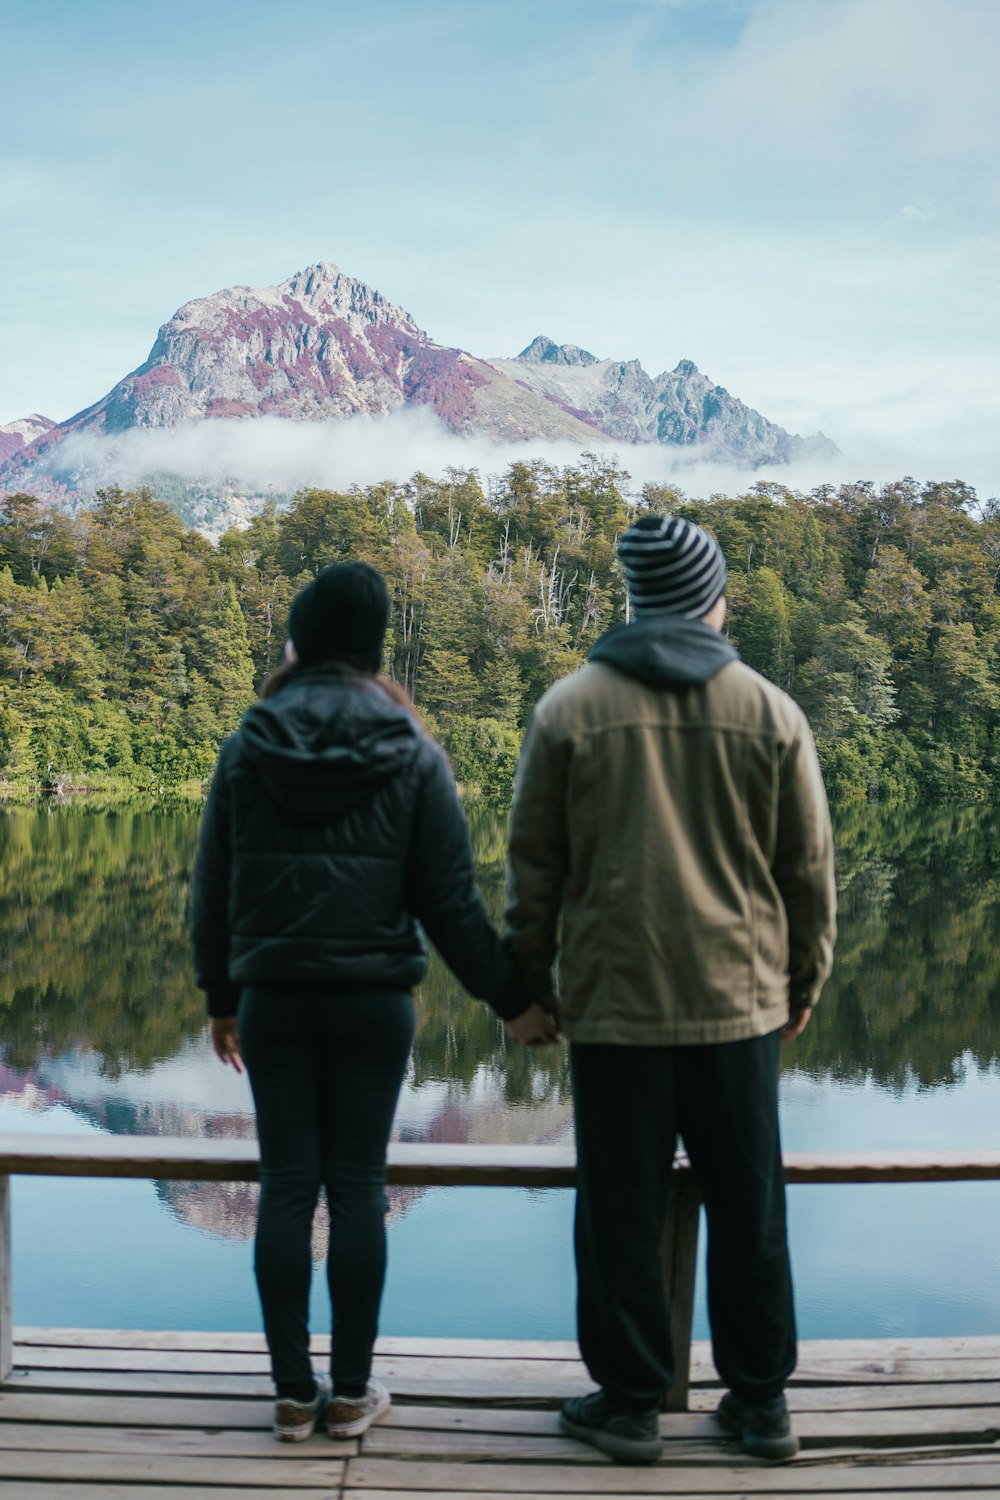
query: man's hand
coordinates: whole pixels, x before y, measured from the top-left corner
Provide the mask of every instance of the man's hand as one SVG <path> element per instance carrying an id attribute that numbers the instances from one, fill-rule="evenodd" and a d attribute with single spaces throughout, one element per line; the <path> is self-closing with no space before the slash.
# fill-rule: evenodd
<path id="1" fill-rule="evenodd" d="M 212 1045 L 220 1061 L 233 1067 L 237 1073 L 243 1073 L 243 1065 L 239 1041 L 237 1019 L 235 1015 L 227 1017 L 210 1017 L 210 1033 Z"/>
<path id="2" fill-rule="evenodd" d="M 812 1013 L 812 1008 L 794 1008 L 790 1011 L 789 1020 L 779 1033 L 779 1039 L 784 1042 L 791 1041 L 799 1037 L 805 1030 L 810 1020 Z"/>
<path id="3" fill-rule="evenodd" d="M 534 1002 L 520 1015 L 505 1023 L 508 1031 L 515 1042 L 527 1046 L 542 1046 L 561 1041 L 559 1006 L 555 995 L 550 995 L 542 1002 Z"/>

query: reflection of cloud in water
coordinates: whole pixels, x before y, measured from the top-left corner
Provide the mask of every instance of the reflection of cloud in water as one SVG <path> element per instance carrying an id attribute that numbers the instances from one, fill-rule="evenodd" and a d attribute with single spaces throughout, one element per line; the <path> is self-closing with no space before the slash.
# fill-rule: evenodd
<path id="1" fill-rule="evenodd" d="M 29 1115 L 62 1106 L 89 1124 L 112 1135 L 139 1134 L 245 1140 L 255 1134 L 248 1081 L 220 1065 L 204 1041 L 186 1041 L 176 1056 L 151 1068 L 108 1078 L 97 1055 L 78 1050 L 44 1061 L 28 1073 L 0 1065 L 0 1098 Z M 405 1084 L 395 1122 L 394 1138 L 410 1142 L 560 1144 L 571 1138 L 572 1116 L 569 1102 L 549 1098 L 512 1109 L 502 1092 L 502 1081 L 493 1070 L 483 1066 L 468 1086 L 436 1082 L 418 1088 Z M 192 1228 L 224 1239 L 245 1241 L 253 1238 L 259 1190 L 257 1184 L 167 1181 L 156 1183 L 157 1197 L 172 1214 Z M 400 1217 L 428 1190 L 410 1186 L 388 1188 L 389 1222 Z M 324 1259 L 330 1218 L 322 1194 L 313 1225 L 313 1257 Z"/>

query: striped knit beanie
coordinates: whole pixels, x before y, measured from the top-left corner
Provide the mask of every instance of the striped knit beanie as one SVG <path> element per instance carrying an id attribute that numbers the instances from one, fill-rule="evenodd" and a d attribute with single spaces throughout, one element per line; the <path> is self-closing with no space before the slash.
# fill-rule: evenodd
<path id="1" fill-rule="evenodd" d="M 633 612 L 637 617 L 657 613 L 699 618 L 706 614 L 725 591 L 727 566 L 719 544 L 703 529 L 682 519 L 645 515 L 624 533 L 619 543 L 618 554 L 625 572 Z"/>

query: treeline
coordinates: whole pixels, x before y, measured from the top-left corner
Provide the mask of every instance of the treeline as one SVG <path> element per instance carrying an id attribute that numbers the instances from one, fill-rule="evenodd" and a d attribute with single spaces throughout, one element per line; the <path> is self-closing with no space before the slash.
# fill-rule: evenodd
<path id="1" fill-rule="evenodd" d="M 831 791 L 840 798 L 982 800 L 1000 786 L 1000 600 L 1000 511 L 960 483 L 823 486 L 804 496 L 766 483 L 739 497 L 692 501 L 671 489 L 647 485 L 637 501 L 625 498 L 626 475 L 613 463 L 591 455 L 566 469 L 525 461 L 485 484 L 474 471 L 335 492 L 305 489 L 282 514 L 271 504 L 244 531 L 229 530 L 214 546 L 149 489 L 100 491 L 92 508 L 68 517 L 23 494 L 0 499 L 0 775 L 9 786 L 171 786 L 208 777 L 220 739 L 234 728 L 262 679 L 281 659 L 288 606 L 296 590 L 326 564 L 341 559 L 369 560 L 384 572 L 394 601 L 386 664 L 448 747 L 463 784 L 508 796 L 525 718 L 545 687 L 583 661 L 598 634 L 625 615 L 625 586 L 615 558 L 615 541 L 639 510 L 668 510 L 698 521 L 717 534 L 730 564 L 728 631 L 745 660 L 792 692 L 812 718 Z"/>

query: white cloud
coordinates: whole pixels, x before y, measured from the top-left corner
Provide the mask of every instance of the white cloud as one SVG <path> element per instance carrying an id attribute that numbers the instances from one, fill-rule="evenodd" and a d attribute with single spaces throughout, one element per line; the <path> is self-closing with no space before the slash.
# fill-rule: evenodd
<path id="1" fill-rule="evenodd" d="M 440 478 L 450 468 L 475 469 L 484 477 L 501 474 L 514 460 L 541 459 L 557 467 L 578 463 L 581 451 L 571 443 L 495 443 L 484 437 L 462 437 L 446 431 L 429 411 L 400 411 L 384 419 L 357 417 L 345 422 L 298 423 L 270 416 L 248 421 L 208 420 L 182 429 L 132 432 L 119 436 L 73 435 L 60 447 L 60 467 L 85 471 L 94 483 L 136 484 L 158 473 L 172 473 L 191 483 L 286 494 L 307 486 L 341 489 L 387 480 L 403 482 L 419 471 Z M 865 433 L 839 458 L 754 469 L 708 462 L 694 454 L 655 445 L 594 445 L 594 452 L 615 456 L 631 477 L 626 488 L 635 495 L 645 482 L 676 485 L 691 497 L 741 493 L 762 478 L 794 489 L 807 490 L 820 483 L 840 483 L 864 478 L 882 482 L 913 473 L 919 480 L 963 478 L 985 496 L 1000 489 L 994 479 L 1000 472 L 1000 437 L 978 428 L 979 444 L 965 446 L 965 463 L 956 461 L 956 453 L 931 443 L 923 452 Z"/>

